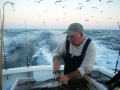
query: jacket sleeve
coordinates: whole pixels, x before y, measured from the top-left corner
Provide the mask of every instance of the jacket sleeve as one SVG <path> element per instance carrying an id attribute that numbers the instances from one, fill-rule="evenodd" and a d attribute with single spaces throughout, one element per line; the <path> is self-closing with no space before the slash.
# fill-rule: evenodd
<path id="1" fill-rule="evenodd" d="M 90 73 L 94 65 L 96 56 L 96 46 L 95 42 L 91 41 L 88 47 L 83 61 L 81 65 L 78 69 L 80 71 L 81 75 L 82 76 L 86 74 Z"/>
<path id="2" fill-rule="evenodd" d="M 61 57 L 65 54 L 66 50 L 66 46 L 65 48 L 66 43 L 66 39 L 65 39 L 60 43 L 59 44 L 55 50 L 54 50 L 52 54 L 53 54 L 53 57 L 57 55 L 57 56 Z"/>

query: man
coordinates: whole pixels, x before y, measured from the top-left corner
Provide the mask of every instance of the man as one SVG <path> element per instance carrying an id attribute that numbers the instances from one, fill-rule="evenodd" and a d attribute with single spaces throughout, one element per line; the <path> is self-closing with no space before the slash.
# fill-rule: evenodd
<path id="1" fill-rule="evenodd" d="M 95 61 L 96 53 L 96 44 L 88 38 L 84 36 L 84 30 L 82 25 L 78 23 L 72 23 L 68 28 L 68 29 L 65 33 L 67 34 L 67 38 L 61 42 L 53 52 L 53 58 L 54 62 L 53 67 L 53 73 L 58 72 L 61 63 L 60 62 L 60 58 L 64 57 L 63 58 L 64 62 L 65 62 L 64 71 L 64 75 L 60 75 L 59 80 L 63 83 L 67 83 L 68 81 L 69 80 L 75 77 L 82 76 L 91 72 L 92 69 Z"/>
<path id="2" fill-rule="evenodd" d="M 108 89 L 108 90 L 112 90 L 116 88 L 117 87 L 119 87 L 120 90 L 120 71 L 118 71 L 118 73 L 109 80 L 104 83 L 109 86 Z M 111 85 L 112 83 L 113 85 Z M 113 83 L 114 83 L 115 84 L 113 84 Z"/>

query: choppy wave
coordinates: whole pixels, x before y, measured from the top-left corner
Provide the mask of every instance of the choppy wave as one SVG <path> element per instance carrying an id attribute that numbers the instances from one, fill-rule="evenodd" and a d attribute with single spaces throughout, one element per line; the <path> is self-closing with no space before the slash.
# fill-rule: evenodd
<path id="1" fill-rule="evenodd" d="M 59 29 L 46 30 L 42 29 L 33 29 L 21 30 L 23 29 L 9 30 L 7 30 L 9 29 L 5 30 L 4 44 L 5 46 L 5 53 L 3 53 L 3 57 L 5 57 L 3 61 L 3 68 L 5 68 L 5 62 L 4 64 L 5 59 L 7 62 L 6 64 L 7 68 L 21 67 L 26 66 L 27 58 L 28 56 L 28 62 L 29 62 L 31 66 L 40 65 L 46 65 L 53 64 L 52 59 L 52 53 L 53 51 L 57 46 L 66 36 L 66 34 L 61 34 L 66 30 L 64 29 L 61 30 Z M 118 60 L 118 68 L 120 68 L 120 62 L 118 53 L 120 49 L 120 30 L 85 30 L 85 35 L 95 41 L 97 45 L 97 55 L 95 64 L 98 65 L 103 65 L 108 67 L 114 69 L 116 64 L 117 58 Z"/>

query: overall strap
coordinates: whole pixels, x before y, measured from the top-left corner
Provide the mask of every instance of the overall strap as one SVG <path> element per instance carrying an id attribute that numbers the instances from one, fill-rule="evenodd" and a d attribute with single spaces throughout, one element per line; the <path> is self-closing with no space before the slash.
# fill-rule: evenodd
<path id="1" fill-rule="evenodd" d="M 88 38 L 83 48 L 81 55 L 84 55 L 85 56 L 86 51 L 89 44 L 91 40 L 92 39 Z M 66 39 L 66 51 L 69 51 L 70 43 L 68 39 L 68 36 Z M 84 57 L 83 58 L 84 60 Z"/>
<path id="2" fill-rule="evenodd" d="M 66 53 L 64 57 L 63 56 L 64 63 L 65 61 L 64 74 L 67 74 L 74 71 L 75 70 L 79 67 L 81 66 L 79 65 L 81 65 L 83 60 L 85 56 L 86 51 L 91 40 L 92 39 L 87 39 L 87 41 L 86 41 L 84 46 L 83 47 L 81 54 L 82 55 L 71 57 L 71 54 L 69 52 L 70 47 L 70 43 L 68 39 L 66 37 Z"/>
<path id="3" fill-rule="evenodd" d="M 86 51 L 91 40 L 92 39 L 88 38 L 85 44 L 81 53 L 82 57 L 82 61 L 84 59 Z"/>
<path id="4" fill-rule="evenodd" d="M 69 51 L 70 43 L 68 39 L 68 37 L 67 35 L 66 42 L 66 51 Z"/>

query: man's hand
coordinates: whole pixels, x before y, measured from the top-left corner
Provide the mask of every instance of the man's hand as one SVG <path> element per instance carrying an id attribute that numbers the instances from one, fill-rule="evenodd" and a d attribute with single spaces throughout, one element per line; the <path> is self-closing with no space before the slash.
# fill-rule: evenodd
<path id="1" fill-rule="evenodd" d="M 55 56 L 54 59 L 53 69 L 53 73 L 58 72 L 60 68 L 61 63 L 60 62 L 60 58 L 57 56 Z"/>
<path id="2" fill-rule="evenodd" d="M 67 84 L 69 79 L 67 75 L 60 75 L 58 79 L 60 79 L 58 80 L 64 84 Z"/>

